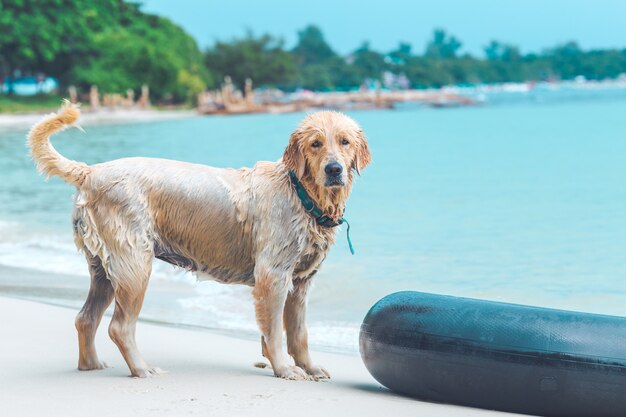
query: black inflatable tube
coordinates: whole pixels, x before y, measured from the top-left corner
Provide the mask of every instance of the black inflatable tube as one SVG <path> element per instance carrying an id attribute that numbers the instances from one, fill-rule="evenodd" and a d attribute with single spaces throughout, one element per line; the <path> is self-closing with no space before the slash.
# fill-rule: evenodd
<path id="1" fill-rule="evenodd" d="M 424 400 L 541 416 L 626 416 L 626 318 L 566 311 L 413 292 L 399 292 L 383 298 L 370 309 L 362 325 L 360 335 L 360 351 L 365 365 L 375 379 L 393 391 Z"/>

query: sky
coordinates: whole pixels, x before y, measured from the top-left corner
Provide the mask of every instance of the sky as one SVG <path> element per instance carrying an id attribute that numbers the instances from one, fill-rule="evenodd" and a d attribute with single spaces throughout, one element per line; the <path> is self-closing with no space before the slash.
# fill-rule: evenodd
<path id="1" fill-rule="evenodd" d="M 347 54 L 368 40 L 373 48 L 382 51 L 393 50 L 401 41 L 411 43 L 415 52 L 423 52 L 434 28 L 443 28 L 463 42 L 463 51 L 482 56 L 484 46 L 493 39 L 516 45 L 524 52 L 537 52 L 560 43 L 575 40 L 584 48 L 626 48 L 626 0 L 386 0 L 382 1 L 352 0 L 225 0 L 142 0 L 145 11 L 168 17 L 191 33 L 203 48 L 212 45 L 216 39 L 225 40 L 243 36 L 249 28 L 256 34 L 268 33 L 282 37 L 290 48 L 297 40 L 297 31 L 311 23 L 319 26 L 330 44 L 338 53 Z"/>

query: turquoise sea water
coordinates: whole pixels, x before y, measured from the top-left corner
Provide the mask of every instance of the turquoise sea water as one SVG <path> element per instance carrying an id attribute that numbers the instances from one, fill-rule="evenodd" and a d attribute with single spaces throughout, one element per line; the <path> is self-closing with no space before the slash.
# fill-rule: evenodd
<path id="1" fill-rule="evenodd" d="M 357 181 L 347 207 L 356 256 L 350 255 L 343 231 L 316 280 L 309 304 L 310 340 L 318 346 L 355 352 L 358 326 L 370 306 L 387 293 L 399 290 L 414 290 L 611 314 L 626 315 L 626 92 L 587 91 L 574 96 L 552 92 L 503 100 L 494 99 L 476 107 L 448 109 L 405 108 L 398 110 L 349 113 L 364 127 L 375 161 Z M 89 284 L 83 259 L 73 246 L 69 219 L 73 189 L 54 178 L 47 183 L 37 175 L 24 145 L 25 130 L 0 131 L 0 292 L 79 307 Z M 55 137 L 54 144 L 65 156 L 92 163 L 128 156 L 153 156 L 227 167 L 251 166 L 255 161 L 279 159 L 290 133 L 304 114 L 209 117 L 129 125 L 86 126 L 86 135 L 72 129 Z M 253 336 L 256 332 L 249 288 L 208 283 L 196 284 L 191 276 L 165 264 L 157 263 L 142 317 L 169 322 L 188 324 Z"/>

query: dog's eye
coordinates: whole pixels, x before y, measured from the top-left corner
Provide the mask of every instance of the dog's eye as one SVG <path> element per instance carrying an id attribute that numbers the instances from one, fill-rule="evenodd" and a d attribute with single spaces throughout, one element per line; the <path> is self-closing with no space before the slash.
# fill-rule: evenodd
<path id="1" fill-rule="evenodd" d="M 313 148 L 317 148 L 321 147 L 322 143 L 318 140 L 314 141 L 311 145 Z"/>
<path id="2" fill-rule="evenodd" d="M 350 142 L 346 139 L 345 138 L 341 140 L 341 145 L 349 145 Z"/>

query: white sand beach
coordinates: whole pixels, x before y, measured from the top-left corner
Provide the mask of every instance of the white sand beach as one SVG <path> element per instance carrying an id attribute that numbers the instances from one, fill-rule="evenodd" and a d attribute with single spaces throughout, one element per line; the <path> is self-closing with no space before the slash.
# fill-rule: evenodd
<path id="1" fill-rule="evenodd" d="M 81 111 L 80 125 L 85 126 L 100 124 L 131 123 L 137 123 L 198 117 L 198 113 L 194 110 L 149 110 L 127 109 L 103 109 L 99 111 Z M 45 115 L 53 112 L 53 111 L 48 112 L 7 114 L 9 113 L 0 114 L 0 128 L 18 128 L 29 127 L 36 123 Z"/>
<path id="2" fill-rule="evenodd" d="M 316 352 L 313 356 L 333 374 L 330 382 L 288 381 L 274 378 L 270 369 L 257 369 L 252 364 L 261 359 L 259 343 L 206 332 L 139 323 L 137 331 L 140 348 L 151 363 L 162 367 L 168 373 L 151 379 L 133 379 L 115 346 L 109 339 L 106 331 L 108 316 L 104 320 L 98 335 L 97 342 L 100 358 L 113 367 L 100 371 L 81 372 L 76 369 L 77 347 L 74 325 L 75 310 L 0 296 L 0 332 L 2 339 L 0 346 L 0 414 L 4 416 L 170 416 L 193 415 L 216 416 L 305 416 L 309 415 L 344 416 L 485 416 L 506 415 L 501 413 L 418 401 L 396 395 L 383 388 L 369 375 L 358 357 Z"/>

